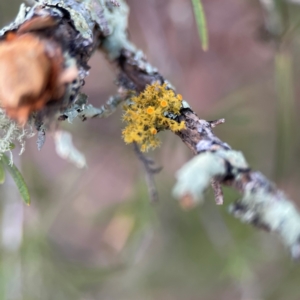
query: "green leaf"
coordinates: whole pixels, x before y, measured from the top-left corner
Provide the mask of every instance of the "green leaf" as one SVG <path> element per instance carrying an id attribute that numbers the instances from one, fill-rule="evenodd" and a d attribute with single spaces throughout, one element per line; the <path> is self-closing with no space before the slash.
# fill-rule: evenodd
<path id="1" fill-rule="evenodd" d="M 16 184 L 21 195 L 24 201 L 27 205 L 30 205 L 30 201 L 31 201 L 28 189 L 23 177 L 18 169 L 14 164 L 12 165 L 11 166 L 10 160 L 4 153 L 1 158 L 1 161 L 6 168 L 8 170 Z"/>
<path id="2" fill-rule="evenodd" d="M 5 170 L 3 165 L 0 159 L 0 184 L 3 184 L 5 181 Z"/>
<path id="3" fill-rule="evenodd" d="M 208 49 L 208 36 L 206 19 L 203 7 L 201 0 L 190 0 L 192 1 L 195 17 L 197 24 L 198 31 L 202 45 L 202 49 L 205 51 L 209 50 Z"/>

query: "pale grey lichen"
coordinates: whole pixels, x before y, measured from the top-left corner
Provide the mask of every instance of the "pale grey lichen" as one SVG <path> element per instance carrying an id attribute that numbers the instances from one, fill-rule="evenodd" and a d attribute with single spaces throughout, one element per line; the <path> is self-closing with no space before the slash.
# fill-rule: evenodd
<path id="1" fill-rule="evenodd" d="M 90 16 L 90 11 L 85 4 L 90 1 L 86 1 L 54 0 L 39 0 L 36 5 L 42 4 L 51 7 L 55 7 L 62 8 L 68 11 L 70 15 L 72 21 L 76 29 L 81 35 L 85 39 L 92 39 L 93 37 L 94 22 L 92 20 Z"/>
<path id="2" fill-rule="evenodd" d="M 274 184 L 270 183 L 263 175 L 258 172 L 253 172 L 249 173 L 249 167 L 241 152 L 230 150 L 211 151 L 201 153 L 186 164 L 180 169 L 177 175 L 177 182 L 174 188 L 173 193 L 176 198 L 183 199 L 187 195 L 194 203 L 198 203 L 203 199 L 205 190 L 209 187 L 211 180 L 219 180 L 221 183 L 223 179 L 228 178 L 232 182 L 238 182 L 237 186 L 243 197 L 230 206 L 229 212 L 243 222 L 251 224 L 255 226 L 278 234 L 284 243 L 290 250 L 292 256 L 296 259 L 300 259 L 300 216 L 295 206 L 286 196 L 283 192 L 277 190 Z M 243 178 L 245 173 L 249 174 L 248 181 Z"/>
<path id="3" fill-rule="evenodd" d="M 225 166 L 224 159 L 218 155 L 210 152 L 206 152 L 198 155 L 191 160 L 182 167 L 176 174 L 177 182 L 173 190 L 173 194 L 175 197 L 180 199 L 188 195 L 197 203 L 203 201 L 204 193 L 210 184 L 211 180 L 216 176 L 221 176 L 225 174 L 226 170 Z"/>
<path id="4" fill-rule="evenodd" d="M 251 183 L 245 184 L 243 197 L 235 203 L 230 206 L 229 211 L 232 214 L 243 222 L 248 223 L 267 230 L 267 231 L 276 232 L 281 238 L 283 242 L 290 251 L 293 258 L 299 259 L 300 255 L 300 216 L 295 206 L 286 196 L 283 192 L 277 191 L 273 193 L 274 186 L 267 186 L 264 188 L 258 188 Z M 264 178 L 262 174 L 256 172 L 256 176 Z"/>
<path id="5" fill-rule="evenodd" d="M 72 123 L 74 119 L 78 117 L 83 121 L 93 118 L 102 118 L 110 116 L 111 114 L 115 112 L 119 104 L 125 100 L 121 95 L 111 96 L 106 103 L 99 108 L 95 107 L 87 101 L 87 96 L 84 94 L 79 94 L 76 101 L 64 111 L 60 115 L 59 119 L 63 120 L 67 119 L 69 123 Z"/>
<path id="6" fill-rule="evenodd" d="M 104 12 L 107 23 L 108 29 L 110 33 L 103 41 L 101 45 L 101 49 L 105 51 L 109 59 L 110 60 L 114 60 L 119 57 L 122 49 L 126 49 L 132 51 L 136 50 L 133 44 L 129 40 L 127 35 L 128 21 L 129 8 L 125 1 L 119 0 L 120 6 L 112 9 L 107 5 L 104 6 Z"/>
<path id="7" fill-rule="evenodd" d="M 216 177 L 222 177 L 226 175 L 226 163 L 230 163 L 230 171 L 232 175 L 236 175 L 240 172 L 248 169 L 248 165 L 241 152 L 232 150 L 220 150 L 212 152 L 205 152 L 201 153 L 192 159 L 179 170 L 177 174 L 177 182 L 173 190 L 173 193 L 175 197 L 180 199 L 186 195 L 190 195 L 195 202 L 202 201 L 204 192 L 209 186 L 212 180 Z"/>
<path id="8" fill-rule="evenodd" d="M 27 127 L 20 127 L 17 123 L 12 120 L 6 115 L 4 110 L 0 108 L 0 158 L 4 152 L 10 152 L 13 143 L 17 142 L 19 143 L 21 147 L 20 154 L 22 154 L 25 149 L 25 140 L 28 138 L 32 137 L 34 135 L 32 127 L 28 125 Z M 12 155 L 11 157 L 11 163 L 12 161 Z"/>

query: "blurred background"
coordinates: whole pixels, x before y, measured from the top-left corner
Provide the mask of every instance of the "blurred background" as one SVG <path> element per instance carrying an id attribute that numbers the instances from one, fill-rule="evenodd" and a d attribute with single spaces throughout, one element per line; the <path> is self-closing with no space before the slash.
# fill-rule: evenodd
<path id="1" fill-rule="evenodd" d="M 86 156 L 88 168 L 79 169 L 57 156 L 53 139 L 55 128 L 49 133 L 42 151 L 37 150 L 35 137 L 27 141 L 25 153 L 20 157 L 15 149 L 14 161 L 21 170 L 30 190 L 32 201 L 30 208 L 24 205 L 12 180 L 8 179 L 0 189 L 0 299 L 27 300 L 43 299 L 114 300 L 197 300 L 300 300 L 300 266 L 291 261 L 288 253 L 276 236 L 261 232 L 232 218 L 227 212 L 228 205 L 240 197 L 234 191 L 225 188 L 225 205 L 216 207 L 211 191 L 207 193 L 205 204 L 187 212 L 182 210 L 171 194 L 176 171 L 193 156 L 188 149 L 170 132 L 160 133 L 162 146 L 150 154 L 163 169 L 156 179 L 160 202 L 150 204 L 142 167 L 131 147 L 124 144 L 121 138 L 122 123 L 120 110 L 109 118 L 60 124 L 60 129 L 72 132 L 74 145 Z M 300 162 L 299 158 L 300 144 L 298 128 L 300 64 L 300 8 L 298 1 L 260 0 L 202 0 L 207 17 L 210 47 L 208 52 L 202 52 L 191 3 L 187 0 L 127 0 L 131 10 L 129 32 L 131 39 L 144 51 L 151 63 L 159 67 L 162 74 L 172 82 L 201 118 L 211 120 L 225 117 L 226 123 L 216 129 L 216 134 L 234 148 L 242 151 L 253 169 L 258 169 L 271 179 L 300 205 Z M 96 53 L 90 62 L 91 70 L 84 89 L 93 105 L 100 106 L 116 91 L 114 70 L 106 61 L 102 53 Z M 16 0 L 0 1 L 0 26 L 6 25 L 16 15 L 20 2 Z"/>

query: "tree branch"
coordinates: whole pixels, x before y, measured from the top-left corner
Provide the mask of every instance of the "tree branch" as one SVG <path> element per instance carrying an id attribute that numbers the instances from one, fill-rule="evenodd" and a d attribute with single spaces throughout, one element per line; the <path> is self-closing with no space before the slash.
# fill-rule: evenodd
<path id="1" fill-rule="evenodd" d="M 128 7 L 124 1 L 86 0 L 79 2 L 72 0 L 61 1 L 57 0 L 38 1 L 31 9 L 22 6 L 16 21 L 0 32 L 0 38 L 4 44 L 10 32 L 21 35 L 28 32 L 43 40 L 43 44 L 54 40 L 56 45 L 62 52 L 64 59 L 63 65 L 65 70 L 71 63 L 76 65 L 78 72 L 76 80 L 66 83 L 66 88 L 63 96 L 54 103 L 51 99 L 47 100 L 43 108 L 32 114 L 29 122 L 33 121 L 37 128 L 42 128 L 54 114 L 60 115 L 65 111 L 72 108 L 78 99 L 80 89 L 88 72 L 87 63 L 93 52 L 98 48 L 106 53 L 108 60 L 115 65 L 119 73 L 119 86 L 124 90 L 134 90 L 139 93 L 144 90 L 146 86 L 158 81 L 161 85 L 166 82 L 163 76 L 147 61 L 142 52 L 136 49 L 127 37 Z M 284 243 L 289 249 L 293 258 L 300 259 L 300 218 L 298 212 L 288 198 L 260 173 L 252 171 L 247 164 L 241 153 L 233 150 L 224 142 L 214 135 L 212 130 L 219 122 L 210 122 L 200 119 L 185 100 L 183 101 L 180 115 L 176 118 L 178 122 L 184 121 L 186 128 L 176 134 L 189 149 L 197 156 L 179 171 L 177 184 L 174 190 L 174 196 L 184 200 L 189 199 L 195 202 L 202 197 L 204 190 L 212 183 L 217 196 L 217 203 L 222 202 L 221 184 L 233 187 L 242 194 L 242 198 L 231 206 L 231 213 L 242 221 L 267 230 L 278 233 Z M 47 16 L 47 27 L 45 22 L 35 22 L 41 18 Z"/>
<path id="2" fill-rule="evenodd" d="M 186 201 L 187 197 L 195 201 L 211 181 L 214 188 L 217 204 L 221 204 L 223 196 L 220 185 L 222 184 L 236 189 L 243 195 L 242 199 L 231 205 L 230 212 L 242 221 L 253 225 L 259 228 L 277 233 L 290 251 L 293 259 L 300 259 L 300 216 L 295 207 L 285 195 L 260 173 L 252 171 L 248 166 L 241 153 L 231 150 L 230 146 L 214 135 L 212 128 L 224 121 L 210 122 L 200 119 L 185 101 L 177 121 L 185 121 L 186 129 L 176 133 L 193 153 L 202 159 L 204 154 L 210 154 L 213 163 L 218 171 L 214 175 L 212 171 L 213 165 L 209 163 L 207 173 L 202 165 L 207 164 L 208 159 L 196 168 L 197 163 L 192 160 L 185 169 L 180 171 L 178 177 L 178 182 L 174 190 L 174 195 Z M 162 84 L 166 81 L 156 68 L 152 67 L 138 49 L 133 51 L 125 46 L 131 43 L 126 40 L 124 44 L 120 44 L 119 56 L 113 58 L 121 73 L 121 77 L 125 78 L 123 87 L 129 86 L 139 92 L 145 89 L 146 85 L 150 85 L 157 81 Z M 199 179 L 204 176 L 208 179 L 202 188 L 196 186 Z M 118 30 L 126 31 L 127 29 L 118 27 Z M 193 189 L 197 190 L 196 194 L 191 193 Z"/>

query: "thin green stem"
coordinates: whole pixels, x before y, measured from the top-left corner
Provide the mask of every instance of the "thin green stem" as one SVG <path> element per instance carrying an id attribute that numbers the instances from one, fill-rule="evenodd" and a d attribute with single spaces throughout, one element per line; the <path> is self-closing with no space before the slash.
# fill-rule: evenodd
<path id="1" fill-rule="evenodd" d="M 208 33 L 207 28 L 207 24 L 203 6 L 201 0 L 190 0 L 192 1 L 195 17 L 197 24 L 198 31 L 202 46 L 203 51 L 207 51 L 209 46 Z"/>

